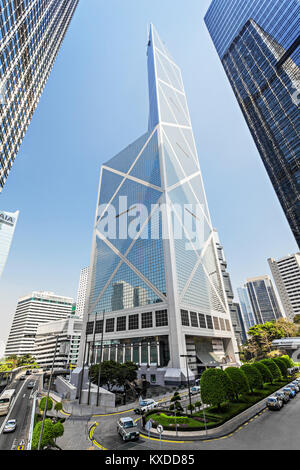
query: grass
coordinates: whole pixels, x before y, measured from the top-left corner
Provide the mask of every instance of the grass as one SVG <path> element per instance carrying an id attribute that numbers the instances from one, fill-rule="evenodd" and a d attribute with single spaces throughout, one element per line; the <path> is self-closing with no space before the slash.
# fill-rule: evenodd
<path id="1" fill-rule="evenodd" d="M 150 417 L 153 421 L 153 424 L 161 424 L 164 428 L 175 429 L 175 416 L 168 415 L 162 412 L 158 413 L 154 413 L 147 416 L 147 422 Z M 205 427 L 204 423 L 192 417 L 184 416 L 177 416 L 176 421 L 178 426 L 178 430 L 188 429 L 193 428 L 193 429 L 197 428 L 197 429 Z M 215 425 L 215 420 L 206 423 L 207 427 L 211 427 L 211 426 Z"/>

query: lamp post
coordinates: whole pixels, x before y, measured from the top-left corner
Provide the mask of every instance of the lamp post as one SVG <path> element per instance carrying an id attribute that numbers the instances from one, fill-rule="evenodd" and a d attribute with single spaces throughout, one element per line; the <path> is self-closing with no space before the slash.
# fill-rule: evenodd
<path id="1" fill-rule="evenodd" d="M 186 364 L 187 378 L 188 390 L 189 396 L 189 400 L 191 415 L 192 413 L 192 408 L 191 397 L 190 384 L 188 368 L 188 364 L 187 359 L 194 357 L 191 355 L 181 355 L 179 356 L 186 359 Z"/>
<path id="2" fill-rule="evenodd" d="M 98 374 L 97 393 L 97 408 L 99 405 L 99 398 L 100 390 L 101 372 L 102 359 L 103 345 L 104 332 L 105 324 L 105 310 L 103 313 L 102 336 L 101 339 L 100 356 L 100 360 Z"/>

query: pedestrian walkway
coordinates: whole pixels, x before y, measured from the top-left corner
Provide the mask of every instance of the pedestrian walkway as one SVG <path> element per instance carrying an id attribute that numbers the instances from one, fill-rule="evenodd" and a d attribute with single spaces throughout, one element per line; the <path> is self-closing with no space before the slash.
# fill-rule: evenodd
<path id="1" fill-rule="evenodd" d="M 90 421 L 90 417 L 85 420 L 73 420 L 71 416 L 65 421 L 64 426 L 64 435 L 57 439 L 56 444 L 63 450 L 89 450 L 93 445 L 89 438 L 89 431 L 90 427 L 94 424 L 94 421 Z"/>

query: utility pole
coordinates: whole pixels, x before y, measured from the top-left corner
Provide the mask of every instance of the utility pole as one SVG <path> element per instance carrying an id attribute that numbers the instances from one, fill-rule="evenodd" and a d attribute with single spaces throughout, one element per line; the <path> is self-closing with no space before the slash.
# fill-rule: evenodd
<path id="1" fill-rule="evenodd" d="M 44 410 L 43 415 L 42 425 L 40 435 L 39 437 L 38 450 L 40 450 L 42 437 L 43 433 L 44 426 L 47 410 L 48 403 L 50 391 L 51 384 L 52 380 L 54 365 L 56 357 L 57 348 L 59 336 L 56 336 L 56 340 L 54 353 L 51 370 L 48 386 L 47 394 L 46 399 L 45 406 Z"/>
<path id="2" fill-rule="evenodd" d="M 102 334 L 101 340 L 100 355 L 100 361 L 98 373 L 98 377 L 97 392 L 97 408 L 99 405 L 99 394 L 100 390 L 101 372 L 102 359 L 103 345 L 104 332 L 105 324 L 105 310 L 103 313 L 103 317 Z"/>

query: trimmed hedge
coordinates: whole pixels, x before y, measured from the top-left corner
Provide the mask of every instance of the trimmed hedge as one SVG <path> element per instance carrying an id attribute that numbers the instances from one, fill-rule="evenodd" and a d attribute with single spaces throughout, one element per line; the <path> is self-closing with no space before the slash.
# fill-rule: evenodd
<path id="1" fill-rule="evenodd" d="M 280 370 L 276 363 L 271 359 L 263 359 L 261 362 L 266 365 L 269 369 L 272 375 L 273 380 L 278 380 L 282 379 L 281 371 Z"/>
<path id="2" fill-rule="evenodd" d="M 225 402 L 231 398 L 233 394 L 233 388 L 232 381 L 224 371 L 220 369 L 215 369 L 211 368 L 204 371 L 201 377 L 200 382 L 202 401 L 207 404 L 220 407 L 221 403 Z"/>
<path id="3" fill-rule="evenodd" d="M 283 377 L 287 377 L 287 370 L 288 368 L 285 361 L 280 356 L 279 358 L 275 358 L 273 359 L 275 363 L 276 363 L 280 370 Z"/>
<path id="4" fill-rule="evenodd" d="M 254 366 L 258 369 L 261 374 L 263 378 L 263 382 L 266 383 L 272 383 L 273 377 L 268 367 L 260 361 L 253 363 L 253 367 Z"/>
<path id="5" fill-rule="evenodd" d="M 246 364 L 242 366 L 241 365 L 241 369 L 245 374 L 248 380 L 251 392 L 253 393 L 254 389 L 259 389 L 263 388 L 263 379 L 262 375 L 258 369 L 252 365 Z"/>
<path id="6" fill-rule="evenodd" d="M 237 400 L 238 399 L 238 395 L 244 393 L 248 393 L 249 391 L 249 383 L 246 375 L 244 371 L 237 367 L 229 367 L 225 369 L 225 372 L 228 376 L 231 381 L 232 381 L 233 389 L 233 390 Z"/>

